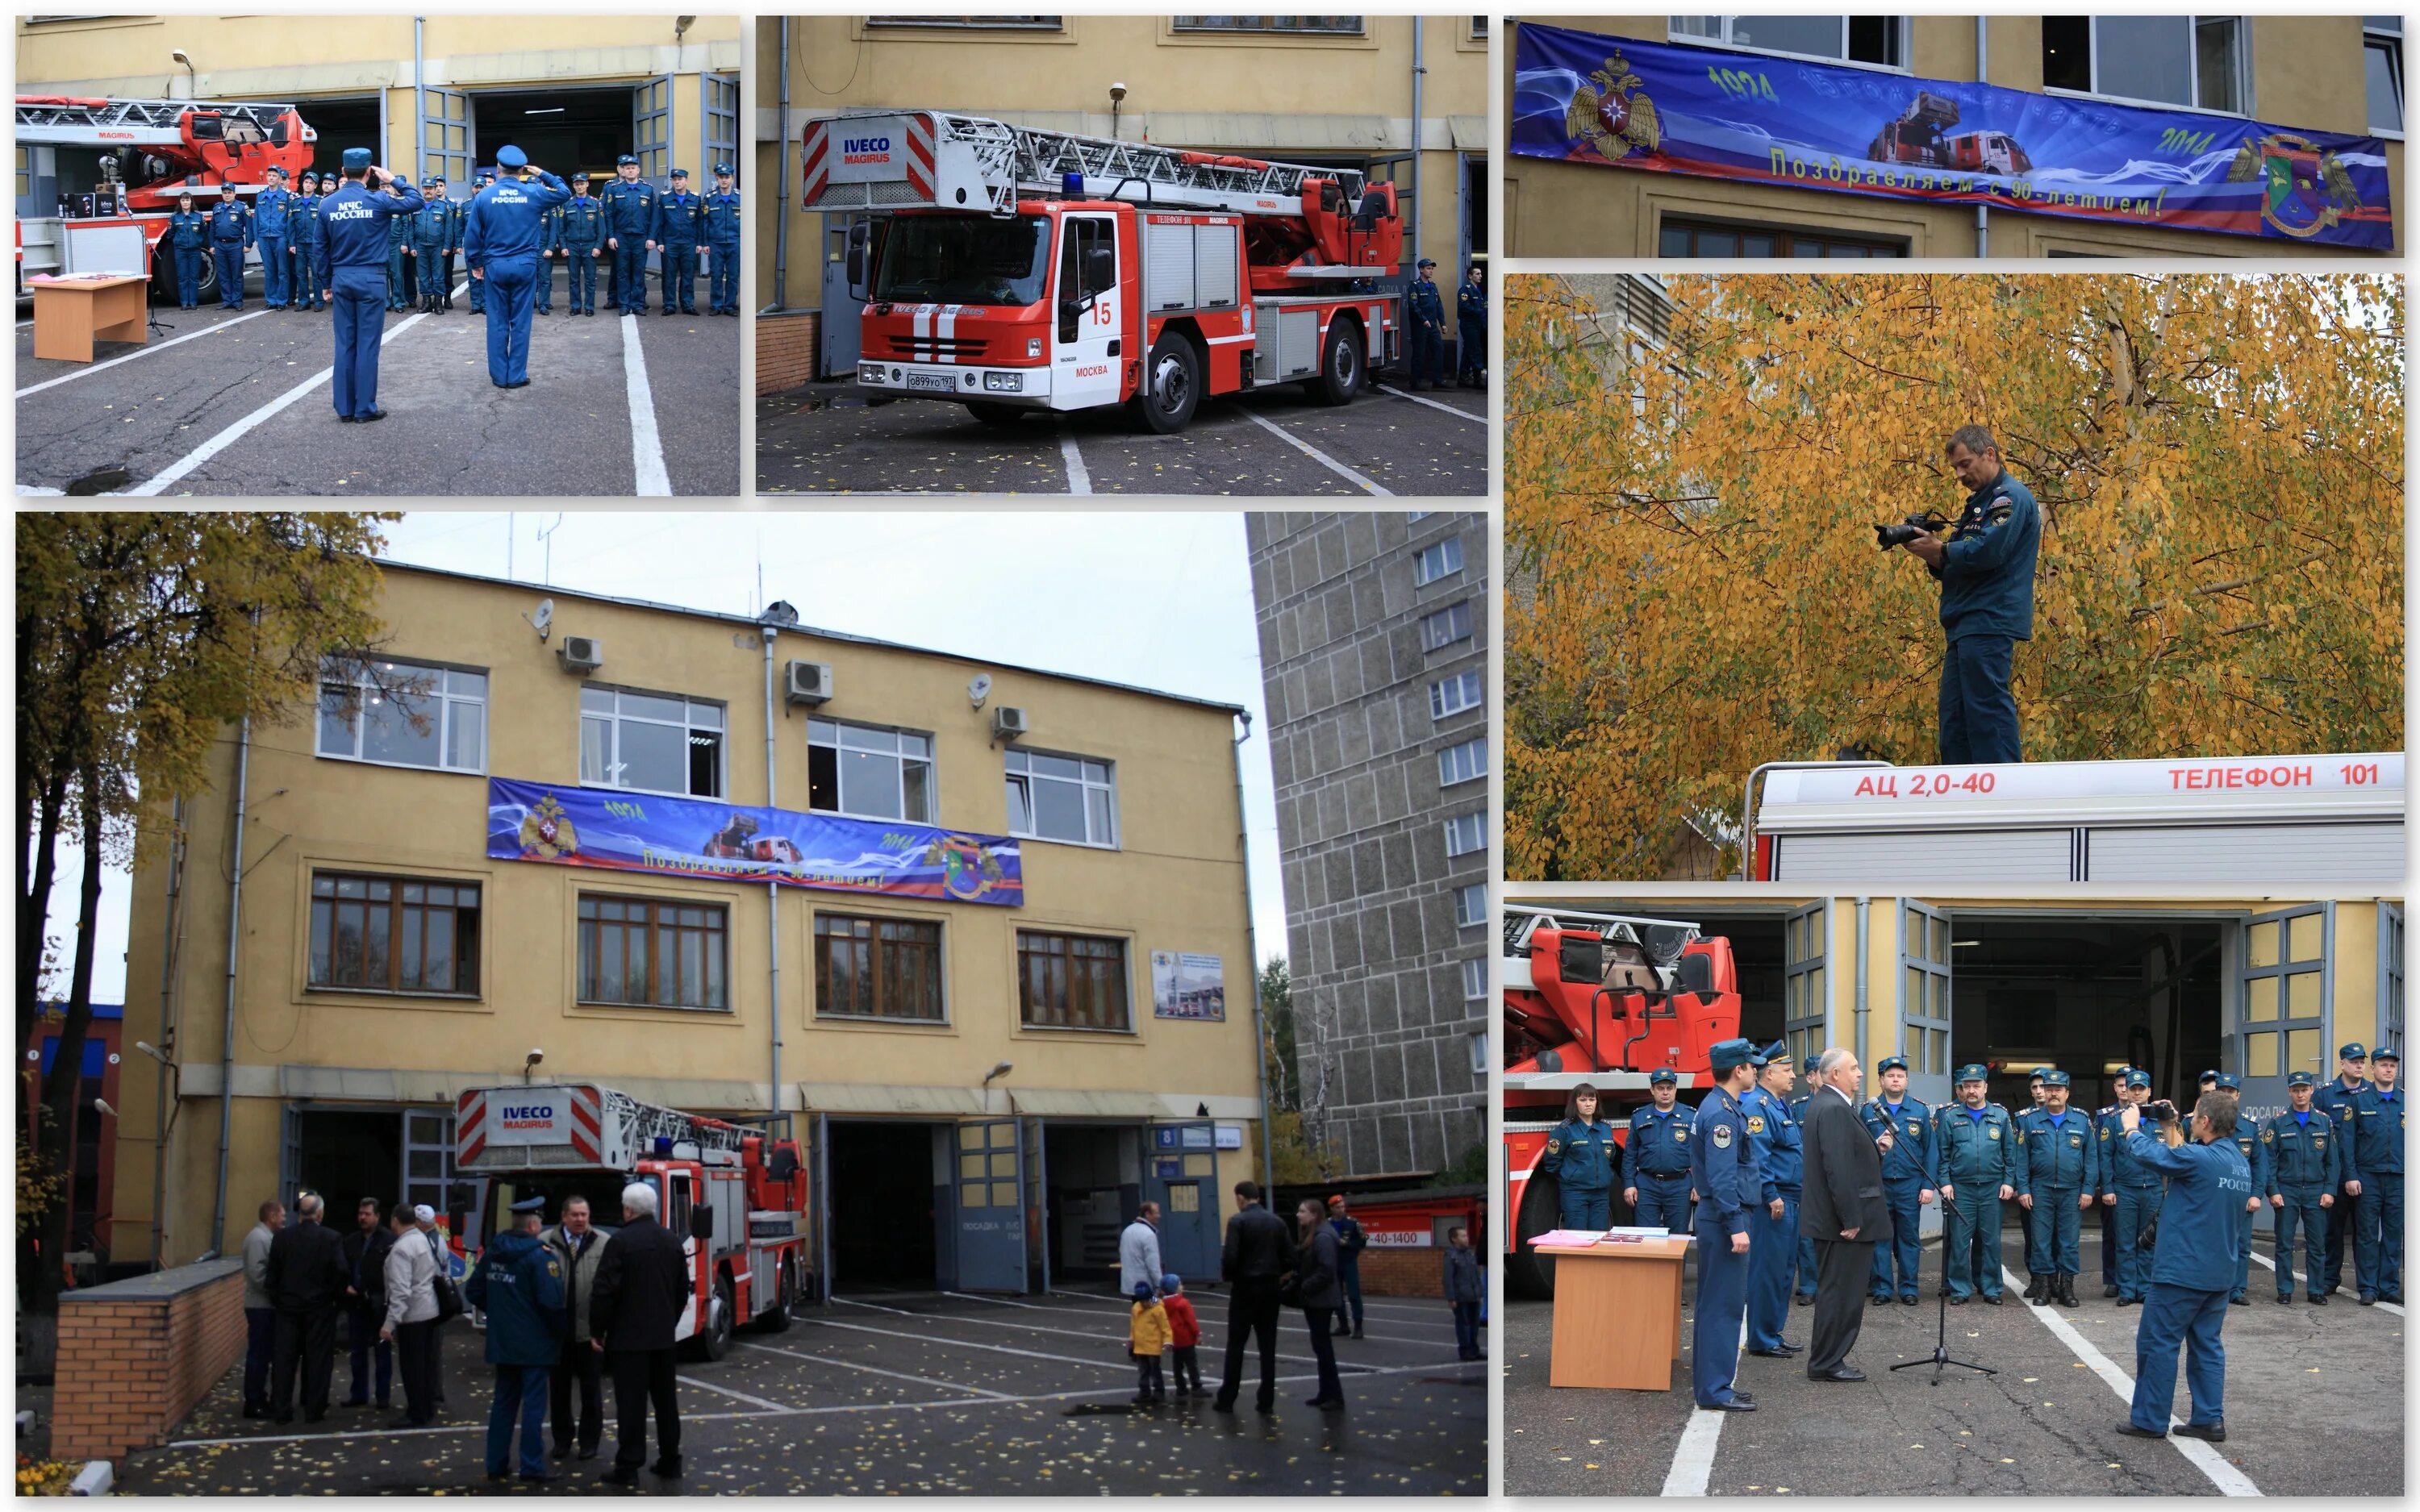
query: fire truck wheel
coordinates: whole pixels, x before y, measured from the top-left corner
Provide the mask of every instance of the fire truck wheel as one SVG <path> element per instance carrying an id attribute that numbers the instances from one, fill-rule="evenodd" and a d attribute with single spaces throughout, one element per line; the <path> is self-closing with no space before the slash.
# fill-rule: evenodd
<path id="1" fill-rule="evenodd" d="M 791 1322 L 789 1308 L 797 1291 L 791 1265 L 785 1258 L 774 1272 L 774 1294 L 771 1305 L 759 1308 L 755 1314 L 755 1322 L 760 1331 L 769 1335 L 786 1332 Z"/>
<path id="2" fill-rule="evenodd" d="M 719 1276 L 716 1282 L 707 1325 L 699 1336 L 700 1353 L 703 1359 L 710 1362 L 722 1360 L 729 1351 L 735 1329 L 736 1301 L 733 1284 L 727 1276 Z"/>
<path id="3" fill-rule="evenodd" d="M 986 425 L 999 426 L 1012 426 L 1017 424 L 1026 412 L 1018 407 L 988 401 L 969 401 L 966 406 L 974 420 Z"/>
<path id="4" fill-rule="evenodd" d="M 1319 377 L 1306 384 L 1313 397 L 1323 403 L 1337 407 L 1350 402 L 1361 390 L 1366 373 L 1360 330 L 1352 320 L 1341 317 L 1331 320 Z"/>
<path id="5" fill-rule="evenodd" d="M 1179 332 L 1164 332 L 1152 347 L 1145 367 L 1142 386 L 1132 401 L 1141 427 L 1156 435 L 1180 432 L 1191 421 L 1199 401 L 1201 387 L 1201 358 L 1191 342 Z"/>
<path id="6" fill-rule="evenodd" d="M 1534 1237 L 1559 1227 L 1559 1187 L 1556 1180 L 1541 1172 L 1532 1174 L 1526 1185 L 1513 1233 L 1517 1242 L 1513 1253 L 1507 1257 L 1504 1275 L 1507 1297 L 1528 1300 L 1550 1300 L 1554 1292 L 1554 1259 L 1538 1254 L 1530 1247 Z"/>

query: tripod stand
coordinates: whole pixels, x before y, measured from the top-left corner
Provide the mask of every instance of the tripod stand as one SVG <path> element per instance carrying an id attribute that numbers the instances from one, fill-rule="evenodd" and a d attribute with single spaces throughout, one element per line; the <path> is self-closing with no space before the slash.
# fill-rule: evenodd
<path id="1" fill-rule="evenodd" d="M 1943 1283 L 1937 1289 L 1937 1329 L 1936 1347 L 1929 1358 L 1901 1362 L 1888 1367 L 1892 1371 L 1930 1365 L 1936 1370 L 1931 1384 L 1939 1385 L 1944 1367 L 1954 1365 L 1992 1376 L 1997 1373 L 1994 1368 L 1954 1358 L 1947 1350 L 1947 1312 L 1950 1258 L 1949 1225 L 1945 1221 L 1942 1253 Z M 1963 1216 L 1950 1197 L 1944 1196 L 1945 1219 L 1954 1213 Z"/>

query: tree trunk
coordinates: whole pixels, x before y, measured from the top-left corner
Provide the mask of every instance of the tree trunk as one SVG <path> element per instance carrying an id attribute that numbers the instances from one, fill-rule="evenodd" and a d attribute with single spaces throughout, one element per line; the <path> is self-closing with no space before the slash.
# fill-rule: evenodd
<path id="1" fill-rule="evenodd" d="M 34 1023 L 37 1018 L 48 903 L 55 880 L 56 844 L 64 815 L 66 784 L 63 778 L 53 777 L 38 794 L 28 794 L 35 812 L 28 816 L 32 834 L 31 854 L 25 856 L 24 889 L 20 899 L 18 965 L 19 995 L 17 1011 L 20 1033 L 19 1052 L 31 1047 Z"/>
<path id="2" fill-rule="evenodd" d="M 70 1228 L 76 1152 L 70 1134 L 81 1087 L 84 1048 L 91 1020 L 91 990 L 97 953 L 97 929 L 103 867 L 102 775 L 95 765 L 79 770 L 80 832 L 85 862 L 79 892 L 78 932 L 66 1010 L 51 1068 L 43 1079 L 40 1115 L 43 1142 L 62 1178 L 59 1198 L 42 1216 L 39 1227 L 39 1263 L 24 1303 L 29 1316 L 55 1317 Z M 48 1369 L 51 1362 L 28 1361 L 37 1369 Z"/>

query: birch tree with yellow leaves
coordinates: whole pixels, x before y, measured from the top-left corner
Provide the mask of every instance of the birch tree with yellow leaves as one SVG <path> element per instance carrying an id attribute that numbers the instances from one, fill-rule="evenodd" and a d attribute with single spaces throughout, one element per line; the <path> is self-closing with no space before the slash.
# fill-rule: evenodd
<path id="1" fill-rule="evenodd" d="M 1877 550 L 1873 525 L 1963 505 L 1943 442 L 1962 424 L 1985 424 L 2043 513 L 2032 641 L 2018 646 L 2013 685 L 2029 761 L 2399 750 L 2402 737 L 2403 309 L 2395 275 L 1793 274 L 1668 277 L 1669 326 L 1612 318 L 1565 278 L 1529 274 L 1506 280 L 1506 859 L 1512 878 L 1655 877 L 1707 846 L 1736 867 L 1736 812 L 1746 774 L 1761 762 L 1869 755 L 1911 765 L 1935 760 L 1935 693 L 1943 650 L 1936 583 L 1907 552 Z"/>

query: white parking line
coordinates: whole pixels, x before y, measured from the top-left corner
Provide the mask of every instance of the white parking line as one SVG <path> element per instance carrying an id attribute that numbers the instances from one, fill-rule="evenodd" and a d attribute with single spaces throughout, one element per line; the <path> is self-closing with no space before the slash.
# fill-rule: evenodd
<path id="1" fill-rule="evenodd" d="M 2381 1310 L 2391 1312 L 2398 1316 L 2407 1316 L 2404 1305 L 2381 1300 L 2372 1304 Z M 2251 1256 L 2252 1260 L 2275 1272 L 2276 1263 L 2255 1249 Z M 2303 1282 L 2307 1289 L 2308 1281 L 2304 1273 L 2298 1270 L 2290 1272 L 2293 1279 Z"/>
<path id="2" fill-rule="evenodd" d="M 1374 384 L 1377 391 L 1406 401 L 1425 406 L 1484 425 L 1489 422 L 1485 414 L 1474 414 L 1453 406 L 1418 396 L 1384 384 Z"/>
<path id="3" fill-rule="evenodd" d="M 939 1323 L 962 1323 L 997 1328 L 1043 1333 L 1064 1337 L 1070 1331 L 1063 1326 L 1023 1323 L 997 1319 L 917 1313 L 839 1298 L 834 1298 L 841 1304 L 867 1307 L 902 1317 Z M 903 1334 L 897 1336 L 919 1338 L 931 1343 L 970 1348 L 989 1348 L 925 1335 Z M 1316 1364 L 1315 1357 L 1280 1353 L 1277 1358 L 1296 1364 Z M 1369 1371 L 1372 1367 L 1340 1361 L 1337 1368 L 1347 1373 Z M 1082 1362 L 1097 1364 L 1111 1364 L 1120 1369 L 1126 1366 L 1116 1362 Z M 827 1323 L 821 1326 L 857 1326 Z M 1207 1342 L 1208 1335 L 1205 1328 L 1205 1348 L 1211 1348 Z M 1039 1358 L 1061 1358 L 1054 1356 L 1035 1356 Z M 1111 1315 L 1096 1315 L 1107 1319 Z"/>
<path id="4" fill-rule="evenodd" d="M 668 497 L 671 492 L 636 317 L 625 316 L 620 321 L 627 393 L 630 417 L 636 495 L 642 497 Z"/>
<path id="5" fill-rule="evenodd" d="M 2134 1381 L 2052 1308 L 2027 1305 L 2024 1310 L 2038 1319 L 2131 1408 Z M 2257 1497 L 2263 1493 L 2214 1446 L 2202 1440 L 2171 1435 L 2167 1441 L 2226 1496 Z M 2010 1292 L 2023 1292 L 2016 1275 L 2004 1266 L 2004 1285 Z M 2172 1427 L 2183 1421 L 2171 1416 Z"/>
<path id="6" fill-rule="evenodd" d="M 945 1291 L 941 1295 L 967 1301 L 1106 1319 L 1124 1316 L 1123 1311 L 1113 1312 L 1096 1308 L 1057 1307 L 1012 1301 L 1001 1298 Z M 1435 1344 L 1438 1340 L 1364 1332 L 1364 1339 L 1419 1344 Z M 1099 1299 L 1106 1302 L 1114 1302 L 1119 1309 L 1128 1308 L 1132 1304 L 1117 1299 Z M 1441 1326 L 1449 1332 L 1452 1325 L 1449 1322 Z"/>
<path id="7" fill-rule="evenodd" d="M 1242 406 L 1235 406 L 1233 411 L 1276 435 L 1316 462 L 1357 485 L 1372 495 L 1391 498 L 1393 493 L 1361 473 L 1313 447 L 1281 427 Z"/>
<path id="8" fill-rule="evenodd" d="M 1069 1356 L 949 1338 L 937 1338 L 931 1335 L 898 1330 L 825 1320 L 812 1325 L 917 1341 L 928 1344 L 1001 1353 L 1026 1358 L 1125 1371 L 1132 1369 L 1131 1363 L 1125 1361 Z M 1040 1329 L 1036 1331 L 1064 1335 L 1065 1330 Z M 906 1318 L 919 1315 L 902 1313 Z M 893 1309 L 877 1309 L 888 1313 Z M 861 1306 L 865 1304 L 846 1304 Z"/>
<path id="9" fill-rule="evenodd" d="M 1723 1423 L 1731 1413 L 1693 1406 L 1693 1412 L 1679 1442 L 1660 1494 L 1666 1496 L 1699 1497 L 1706 1495 Z M 1746 1319 L 1743 1314 L 1738 1348 L 1744 1350 L 1747 1339 Z"/>
<path id="10" fill-rule="evenodd" d="M 1061 444 L 1063 466 L 1068 477 L 1068 491 L 1071 496 L 1090 496 L 1093 492 L 1088 471 L 1074 436 L 1062 434 Z"/>
<path id="11" fill-rule="evenodd" d="M 22 398 L 169 348 L 186 342 L 209 336 L 271 312 L 263 310 L 240 316 L 196 332 L 152 345 L 147 345 L 137 351 L 82 367 L 76 371 L 17 390 L 15 397 Z"/>
<path id="12" fill-rule="evenodd" d="M 742 1347 L 782 1355 L 788 1358 L 820 1365 L 830 1365 L 881 1376 L 936 1388 L 960 1391 L 985 1396 L 1005 1396 L 1011 1395 L 985 1388 L 891 1370 L 825 1356 L 807 1354 L 778 1347 L 748 1341 Z"/>
<path id="13" fill-rule="evenodd" d="M 1417 1312 L 1420 1317 L 1389 1319 L 1393 1323 L 1425 1326 L 1424 1320 L 1435 1316 L 1435 1307 L 1370 1297 L 1365 1304 L 1368 1312 L 1373 1315 L 1383 1312 Z M 1094 1292 L 1076 1292 L 1054 1287 L 1042 1294 L 1095 1302 L 1114 1307 L 1125 1306 L 1125 1300 Z M 1200 1303 L 1211 1298 L 1226 1296 L 1224 1292 L 1194 1292 L 1188 1288 L 1186 1294 Z M 1450 1318 L 1434 1325 L 1450 1332 L 1452 1324 Z M 1003 1299 L 985 1297 L 979 1300 L 999 1301 Z"/>
<path id="14" fill-rule="evenodd" d="M 786 1411 L 783 1405 L 765 1398 L 704 1381 L 690 1375 L 677 1375 L 676 1380 L 682 1384 L 734 1398 L 767 1411 Z"/>

